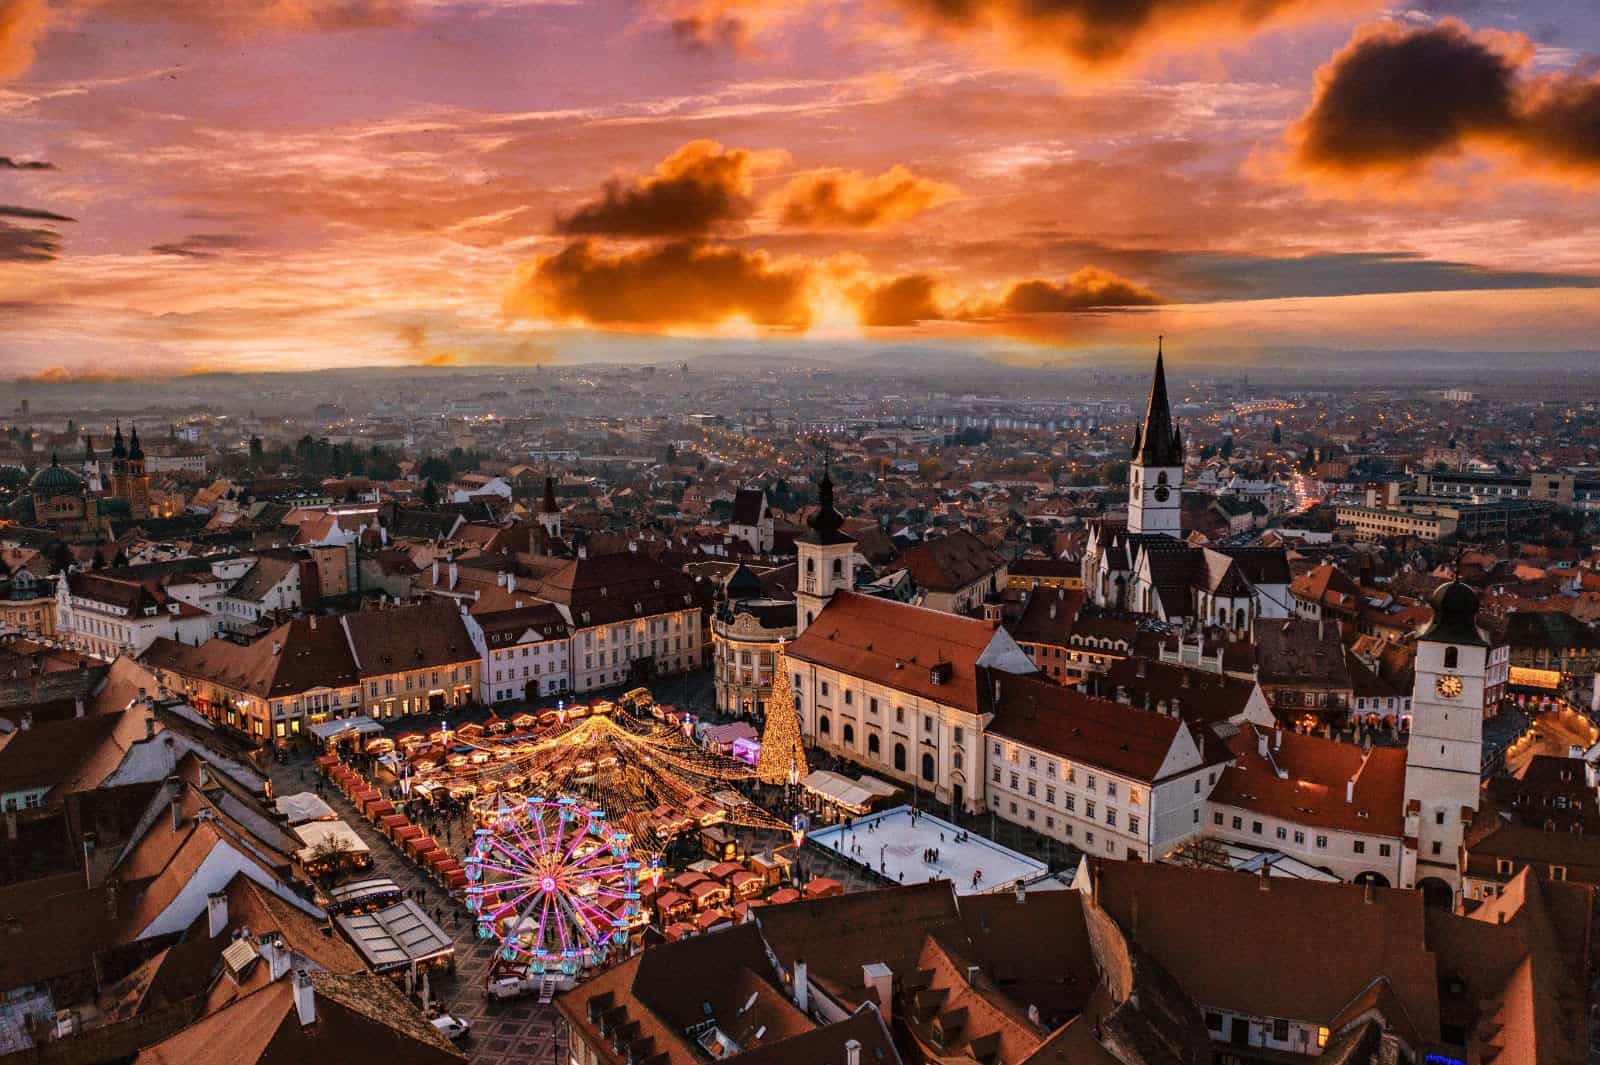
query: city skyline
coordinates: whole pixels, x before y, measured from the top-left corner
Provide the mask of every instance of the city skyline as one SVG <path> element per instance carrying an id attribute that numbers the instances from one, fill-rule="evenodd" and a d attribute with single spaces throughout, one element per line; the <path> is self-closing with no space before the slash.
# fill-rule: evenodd
<path id="1" fill-rule="evenodd" d="M 1163 331 L 1194 355 L 1248 363 L 1282 349 L 1568 352 L 1589 349 L 1600 318 L 1600 241 L 1584 223 L 1600 174 L 1597 18 L 1559 3 L 1429 3 L 1401 11 L 1353 1 L 1257 4 L 1258 20 L 1222 3 L 1152 3 L 1110 21 L 1091 4 L 750 3 L 739 0 L 666 0 L 629 6 L 380 0 L 214 4 L 7 0 L 0 7 L 0 290 L 7 322 L 0 377 L 64 378 L 381 365 L 526 365 L 642 352 L 661 337 L 676 351 L 902 348 L 1034 364 L 1140 353 Z"/>

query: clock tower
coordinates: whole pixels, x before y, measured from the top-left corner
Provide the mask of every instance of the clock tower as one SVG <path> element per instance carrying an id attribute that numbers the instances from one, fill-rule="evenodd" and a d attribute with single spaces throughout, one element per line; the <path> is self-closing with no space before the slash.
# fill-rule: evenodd
<path id="1" fill-rule="evenodd" d="M 1422 889 L 1429 903 L 1456 907 L 1460 901 L 1460 865 L 1464 833 L 1480 802 L 1484 692 L 1491 643 L 1476 625 L 1478 597 L 1472 588 L 1456 580 L 1437 588 L 1431 599 L 1434 620 L 1418 639 L 1415 662 L 1412 713 L 1405 782 L 1407 852 L 1405 856 L 1405 885 Z"/>
<path id="2" fill-rule="evenodd" d="M 1180 430 L 1171 416 L 1164 370 L 1164 356 L 1158 339 L 1158 356 L 1143 426 L 1137 431 L 1132 447 L 1129 474 L 1129 502 L 1128 529 L 1130 533 L 1181 536 L 1181 497 L 1184 461 L 1184 447 Z"/>
<path id="3" fill-rule="evenodd" d="M 835 509 L 833 484 L 826 466 L 818 486 L 818 509 L 808 520 L 810 532 L 796 538 L 799 573 L 799 581 L 796 591 L 796 635 L 801 634 L 839 590 L 851 591 L 854 586 L 854 552 L 858 542 L 843 531 L 844 517 Z"/>

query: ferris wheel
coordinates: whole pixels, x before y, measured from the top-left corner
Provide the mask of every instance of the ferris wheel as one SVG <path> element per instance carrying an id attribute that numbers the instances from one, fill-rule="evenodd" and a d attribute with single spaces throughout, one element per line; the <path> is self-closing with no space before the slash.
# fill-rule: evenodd
<path id="1" fill-rule="evenodd" d="M 637 873 L 640 863 L 628 856 L 629 835 L 609 828 L 603 811 L 583 806 L 572 798 L 550 799 L 531 797 L 517 806 L 501 805 L 487 824 L 478 829 L 466 863 L 468 908 L 475 914 L 478 938 L 499 942 L 499 960 L 533 975 L 553 973 L 572 977 L 604 961 L 612 948 L 625 945 L 632 920 L 639 912 Z"/>

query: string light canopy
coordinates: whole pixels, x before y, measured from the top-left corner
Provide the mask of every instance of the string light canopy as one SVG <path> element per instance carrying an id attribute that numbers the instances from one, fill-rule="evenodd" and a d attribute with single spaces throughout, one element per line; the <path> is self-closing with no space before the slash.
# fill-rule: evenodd
<path id="1" fill-rule="evenodd" d="M 413 789 L 427 785 L 461 797 L 471 797 L 471 807 L 480 825 L 491 825 L 501 810 L 520 806 L 528 796 L 566 796 L 601 811 L 613 827 L 627 835 L 631 855 L 644 862 L 663 853 L 674 835 L 719 823 L 775 831 L 789 831 L 788 823 L 746 798 L 737 788 L 756 779 L 757 771 L 746 763 L 698 744 L 683 728 L 612 705 L 602 713 L 571 707 L 551 729 L 536 737 L 508 737 L 477 742 L 457 736 L 457 746 L 470 746 L 473 753 L 452 767 L 448 762 L 417 773 Z M 473 765 L 480 751 L 489 756 Z"/>

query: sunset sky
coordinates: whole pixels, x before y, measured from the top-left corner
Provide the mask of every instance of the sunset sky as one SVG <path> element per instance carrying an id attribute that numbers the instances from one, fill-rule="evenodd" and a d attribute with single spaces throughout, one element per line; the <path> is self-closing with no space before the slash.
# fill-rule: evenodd
<path id="1" fill-rule="evenodd" d="M 0 378 L 390 364 L 514 364 L 595 356 L 653 335 L 718 338 L 965 345 L 975 353 L 1107 351 L 1165 334 L 1191 351 L 1309 345 L 1351 349 L 1560 350 L 1596 348 L 1600 304 L 1600 0 L 1432 0 L 1410 10 L 1345 0 L 0 0 Z"/>

